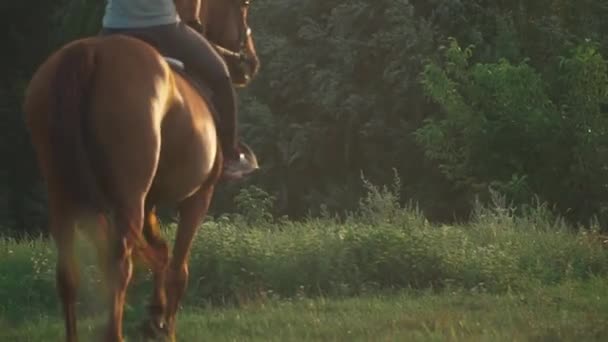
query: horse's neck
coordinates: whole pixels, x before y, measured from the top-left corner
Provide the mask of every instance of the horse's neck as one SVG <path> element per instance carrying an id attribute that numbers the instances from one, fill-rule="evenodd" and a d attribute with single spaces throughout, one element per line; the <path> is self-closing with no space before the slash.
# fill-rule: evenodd
<path id="1" fill-rule="evenodd" d="M 205 36 L 207 31 L 208 33 L 209 17 L 209 1 L 207 0 L 201 0 L 199 18 L 200 19 L 204 29 L 204 32 Z"/>

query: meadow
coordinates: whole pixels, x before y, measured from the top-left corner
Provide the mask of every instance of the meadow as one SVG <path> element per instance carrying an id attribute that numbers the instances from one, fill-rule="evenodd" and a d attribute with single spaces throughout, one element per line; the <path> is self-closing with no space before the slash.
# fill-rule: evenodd
<path id="1" fill-rule="evenodd" d="M 297 222 L 273 218 L 265 212 L 264 203 L 248 203 L 249 212 L 207 220 L 201 227 L 193 248 L 188 292 L 179 317 L 179 339 L 186 341 L 405 341 L 599 341 L 608 338 L 608 241 L 593 227 L 571 227 L 555 216 L 542 203 L 517 214 L 497 197 L 492 206 L 478 206 L 470 222 L 460 225 L 430 224 L 415 206 L 400 206 L 392 190 L 370 186 L 366 197 L 361 199 L 358 210 L 341 219 L 326 215 Z M 59 341 L 63 335 L 63 322 L 55 292 L 54 277 L 55 252 L 52 243 L 42 237 L 20 242 L 6 238 L 0 242 L 0 341 Z M 95 256 L 88 242 L 81 239 L 77 245 L 82 274 L 78 306 L 81 321 L 79 327 L 85 341 L 91 340 L 104 319 L 103 283 L 95 264 Z M 129 340 L 136 340 L 137 327 L 144 312 L 151 286 L 149 271 L 140 266 L 136 270 L 130 289 L 126 314 L 126 329 Z M 165 232 L 170 240 L 175 227 L 167 222 Z"/>

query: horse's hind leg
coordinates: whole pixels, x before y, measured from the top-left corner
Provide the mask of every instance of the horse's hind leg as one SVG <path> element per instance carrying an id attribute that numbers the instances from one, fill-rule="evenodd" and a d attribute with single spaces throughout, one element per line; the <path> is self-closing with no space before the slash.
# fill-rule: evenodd
<path id="1" fill-rule="evenodd" d="M 129 237 L 129 230 L 136 231 L 141 231 L 143 224 L 143 202 L 140 206 L 136 205 L 130 207 L 124 206 L 116 208 L 114 228 L 117 234 L 116 239 L 112 239 L 109 246 L 107 263 L 108 269 L 107 275 L 110 293 L 110 313 L 106 335 L 106 341 L 118 342 L 123 341 L 122 330 L 123 332 L 123 321 L 124 307 L 128 286 L 132 276 L 133 268 L 132 254 L 134 247 L 134 243 Z"/>
<path id="2" fill-rule="evenodd" d="M 192 196 L 180 204 L 179 210 L 180 218 L 172 257 L 167 272 L 167 321 L 171 339 L 175 341 L 176 316 L 181 298 L 185 292 L 188 280 L 188 261 L 191 245 L 197 228 L 207 212 L 214 190 L 214 186 L 205 186 Z"/>
<path id="3" fill-rule="evenodd" d="M 122 332 L 124 307 L 128 286 L 132 277 L 133 267 L 132 254 L 134 250 L 148 252 L 149 248 L 143 239 L 140 239 L 144 225 L 145 209 L 144 202 L 156 170 L 160 148 L 160 138 L 151 133 L 155 130 L 143 126 L 137 134 L 131 132 L 120 132 L 119 136 L 129 136 L 131 140 L 121 146 L 112 146 L 113 154 L 108 154 L 106 159 L 114 172 L 110 172 L 111 178 L 107 192 L 111 198 L 114 215 L 112 237 L 109 248 L 108 266 L 110 270 L 108 277 L 108 283 L 110 287 L 110 314 L 107 335 L 107 341 L 123 341 Z M 126 127 L 118 125 L 113 131 L 121 131 Z"/>
<path id="4" fill-rule="evenodd" d="M 146 206 L 146 214 L 143 231 L 146 240 L 157 256 L 158 263 L 152 266 L 154 282 L 154 288 L 149 308 L 149 317 L 144 323 L 142 327 L 143 333 L 145 338 L 155 339 L 159 337 L 167 337 L 168 332 L 165 317 L 167 302 L 166 291 L 165 286 L 166 272 L 169 256 L 169 248 L 167 243 L 162 236 L 156 214 L 154 206 Z"/>
<path id="5" fill-rule="evenodd" d="M 56 246 L 58 255 L 56 269 L 56 280 L 58 293 L 62 302 L 65 324 L 66 341 L 71 342 L 77 341 L 76 299 L 79 280 L 78 266 L 76 262 L 74 250 L 75 226 L 74 214 L 70 212 L 66 203 L 56 196 L 51 195 L 50 200 L 50 231 Z"/>

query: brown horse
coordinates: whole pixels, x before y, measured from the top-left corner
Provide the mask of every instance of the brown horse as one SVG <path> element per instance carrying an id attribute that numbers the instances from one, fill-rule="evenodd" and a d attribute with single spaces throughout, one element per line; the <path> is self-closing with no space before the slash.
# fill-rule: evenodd
<path id="1" fill-rule="evenodd" d="M 137 256 L 148 262 L 154 274 L 154 287 L 148 317 L 143 327 L 146 337 L 175 339 L 176 312 L 187 285 L 189 251 L 196 229 L 206 214 L 221 170 L 222 156 L 211 106 L 181 73 L 176 71 L 151 45 L 127 36 L 112 35 L 84 38 L 67 44 L 51 55 L 34 74 L 26 92 L 24 107 L 28 127 L 48 193 L 50 232 L 58 252 L 56 271 L 58 292 L 63 308 L 67 341 L 77 341 L 76 301 L 79 278 L 74 252 L 75 228 L 80 223 L 83 232 L 96 244 L 100 261 L 109 289 L 109 321 L 104 337 L 106 341 L 122 341 L 123 306 L 133 267 L 132 257 Z M 197 15 L 209 31 L 222 32 L 213 43 L 225 54 L 235 83 L 245 86 L 256 74 L 258 67 L 252 36 L 247 21 L 248 0 L 206 0 Z M 156 224 L 155 206 L 164 203 L 177 205 L 180 219 L 172 255 Z"/>

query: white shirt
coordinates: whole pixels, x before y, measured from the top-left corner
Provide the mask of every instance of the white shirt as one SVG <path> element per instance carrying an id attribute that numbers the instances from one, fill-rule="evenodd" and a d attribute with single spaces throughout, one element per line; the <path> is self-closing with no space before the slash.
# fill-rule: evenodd
<path id="1" fill-rule="evenodd" d="M 134 28 L 169 24 L 179 22 L 180 20 L 173 0 L 107 0 L 107 4 L 102 22 L 104 27 L 109 28 Z"/>

